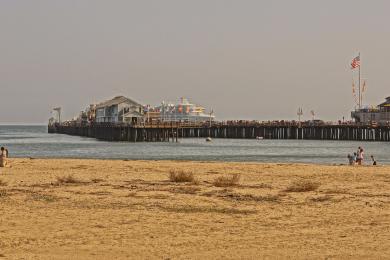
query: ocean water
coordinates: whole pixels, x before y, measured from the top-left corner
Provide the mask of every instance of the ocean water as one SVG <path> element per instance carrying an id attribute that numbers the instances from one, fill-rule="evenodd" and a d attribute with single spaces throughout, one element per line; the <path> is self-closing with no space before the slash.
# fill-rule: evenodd
<path id="1" fill-rule="evenodd" d="M 9 149 L 10 157 L 57 158 L 89 158 L 122 159 L 163 160 L 188 160 L 211 161 L 270 162 L 278 162 L 285 163 L 290 162 L 330 164 L 347 164 L 347 154 L 356 151 L 358 146 L 362 146 L 365 151 L 366 162 L 369 163 L 369 155 L 374 155 L 379 164 L 390 164 L 390 143 L 382 142 L 327 141 L 297 140 L 254 140 L 232 139 L 215 139 L 211 142 L 205 142 L 204 138 L 181 139 L 179 143 L 151 143 L 107 142 L 89 138 L 70 136 L 58 134 L 47 134 L 47 126 L 0 126 L 0 146 L 5 146 Z"/>

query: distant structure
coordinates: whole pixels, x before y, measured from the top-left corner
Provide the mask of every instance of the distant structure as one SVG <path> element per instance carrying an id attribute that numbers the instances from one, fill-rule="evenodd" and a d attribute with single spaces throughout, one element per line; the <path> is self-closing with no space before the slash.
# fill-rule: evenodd
<path id="1" fill-rule="evenodd" d="M 190 103 L 187 98 L 180 98 L 179 104 L 175 104 L 168 102 L 164 102 L 159 106 L 152 108 L 148 106 L 145 108 L 146 118 L 148 122 L 158 121 L 165 122 L 198 122 L 213 121 L 215 118 L 212 111 L 206 114 L 206 110 L 204 107 Z"/>
<path id="2" fill-rule="evenodd" d="M 91 104 L 90 106 L 85 109 L 85 111 L 81 111 L 79 115 L 75 120 L 77 123 L 82 124 L 86 124 L 90 122 L 95 121 L 96 117 L 96 104 Z"/>
<path id="3" fill-rule="evenodd" d="M 61 107 L 55 107 L 54 109 L 53 107 L 52 114 L 53 115 L 49 120 L 49 124 L 60 123 L 61 123 Z"/>
<path id="4" fill-rule="evenodd" d="M 202 122 L 207 122 L 211 123 L 215 117 L 212 112 L 206 113 L 204 107 L 190 103 L 186 98 L 181 98 L 178 104 L 162 102 L 161 106 L 152 107 L 149 105 L 144 105 L 129 98 L 122 96 L 117 96 L 109 100 L 96 104 L 92 104 L 84 110 L 80 112 L 78 116 L 72 120 L 66 122 L 82 125 L 86 125 L 92 123 L 121 123 L 142 124 L 149 123 L 149 124 L 165 122 L 193 122 L 197 123 Z M 50 119 L 49 124 L 60 123 L 59 117 L 56 113 L 56 117 Z"/>
<path id="5" fill-rule="evenodd" d="M 358 88 L 356 92 L 355 82 L 352 76 L 352 93 L 358 108 L 351 112 L 351 116 L 357 124 L 371 125 L 373 126 L 378 125 L 385 126 L 389 126 L 390 118 L 390 97 L 386 97 L 386 101 L 376 106 L 363 106 L 363 96 L 367 89 L 366 80 L 361 80 L 361 61 L 360 52 L 356 57 L 352 59 L 351 64 L 351 70 L 353 71 L 358 68 Z"/>
<path id="6" fill-rule="evenodd" d="M 161 106 L 153 107 L 149 105 L 144 106 L 126 97 L 120 96 L 96 105 L 91 105 L 84 111 L 76 119 L 59 123 L 49 123 L 48 132 L 96 138 L 100 140 L 115 141 L 144 142 L 178 142 L 179 138 L 231 138 L 260 139 L 332 140 L 379 141 L 385 141 L 390 142 L 390 97 L 376 107 L 368 109 L 362 108 L 353 111 L 352 115 L 357 122 L 326 122 L 316 119 L 302 122 L 292 121 L 258 121 L 254 120 L 214 121 L 213 112 L 207 113 L 203 107 L 190 103 L 187 99 L 183 98 L 176 104 L 162 102 Z"/>
<path id="7" fill-rule="evenodd" d="M 110 100 L 97 104 L 95 110 L 96 110 L 95 121 L 98 123 L 102 123 L 106 122 L 110 123 L 131 122 L 136 122 L 143 118 L 143 106 L 139 103 L 129 98 L 122 96 L 118 96 Z"/>
<path id="8" fill-rule="evenodd" d="M 390 97 L 386 97 L 386 101 L 376 106 L 370 107 L 363 107 L 359 108 L 354 111 L 351 112 L 351 116 L 355 121 L 357 123 L 367 124 L 371 124 L 388 125 L 390 121 Z"/>

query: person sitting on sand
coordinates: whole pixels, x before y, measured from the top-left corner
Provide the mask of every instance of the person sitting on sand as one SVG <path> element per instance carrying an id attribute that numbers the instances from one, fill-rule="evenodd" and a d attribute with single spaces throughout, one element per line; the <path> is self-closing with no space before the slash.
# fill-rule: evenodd
<path id="1" fill-rule="evenodd" d="M 373 164 L 371 165 L 376 166 L 377 165 L 377 161 L 375 160 L 373 155 L 371 155 L 371 157 Z"/>
<path id="2" fill-rule="evenodd" d="M 350 165 L 354 165 L 355 161 L 354 162 L 354 157 L 350 154 L 347 155 L 347 156 L 349 164 Z"/>
<path id="3" fill-rule="evenodd" d="M 1 147 L 0 150 L 0 167 L 5 167 L 7 164 L 7 152 L 5 148 L 3 147 Z"/>

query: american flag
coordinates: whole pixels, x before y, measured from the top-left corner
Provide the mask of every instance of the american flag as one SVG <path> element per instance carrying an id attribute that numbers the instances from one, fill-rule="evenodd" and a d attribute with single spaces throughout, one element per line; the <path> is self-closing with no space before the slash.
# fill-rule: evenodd
<path id="1" fill-rule="evenodd" d="M 361 55 L 357 56 L 352 60 L 351 65 L 351 69 L 356 69 L 354 68 L 360 67 L 360 56 Z"/>

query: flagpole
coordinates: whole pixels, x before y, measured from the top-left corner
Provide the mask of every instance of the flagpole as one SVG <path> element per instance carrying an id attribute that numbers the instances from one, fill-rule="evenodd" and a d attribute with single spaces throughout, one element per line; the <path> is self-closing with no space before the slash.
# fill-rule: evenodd
<path id="1" fill-rule="evenodd" d="M 361 94 L 361 68 L 362 60 L 361 62 L 360 51 L 359 54 L 359 61 L 360 59 L 359 68 L 359 103 L 358 105 L 360 111 L 361 108 L 361 103 L 362 99 Z"/>

